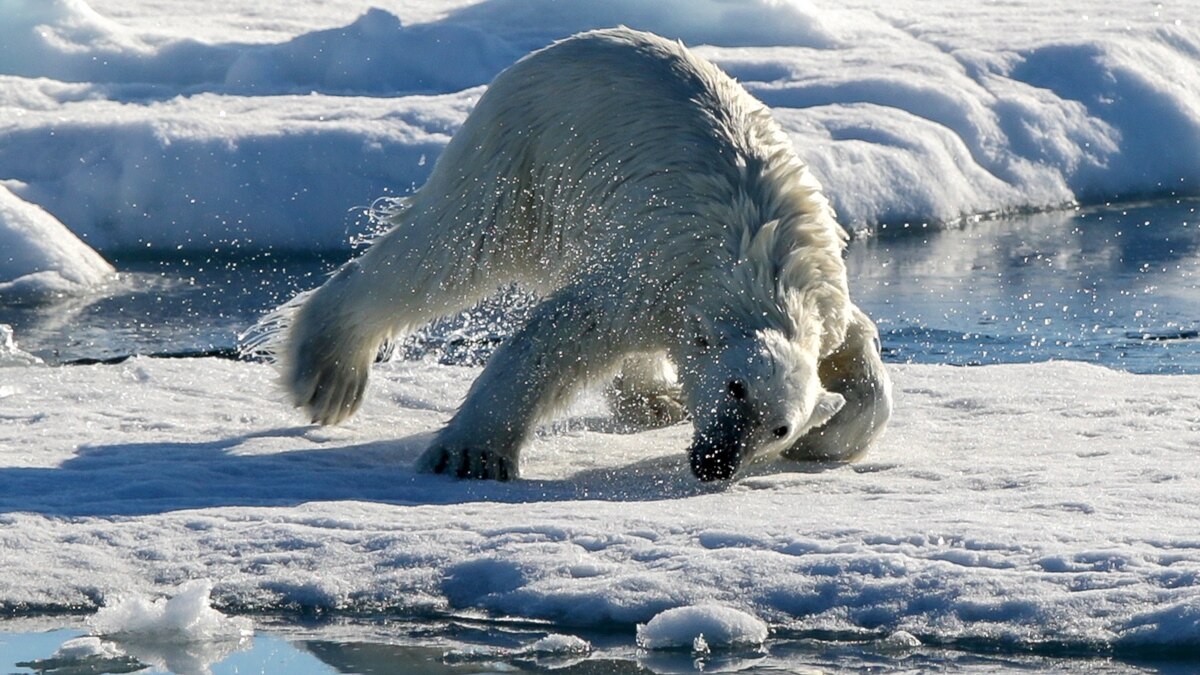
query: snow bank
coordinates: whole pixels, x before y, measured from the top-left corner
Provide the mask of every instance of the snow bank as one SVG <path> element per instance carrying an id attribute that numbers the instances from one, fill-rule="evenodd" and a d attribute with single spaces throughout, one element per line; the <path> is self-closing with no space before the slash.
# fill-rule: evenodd
<path id="1" fill-rule="evenodd" d="M 858 465 L 769 466 L 729 486 L 698 485 L 687 472 L 687 426 L 636 434 L 612 433 L 599 394 L 589 394 L 561 420 L 540 431 L 522 466 L 527 479 L 510 484 L 463 482 L 417 474 L 410 468 L 435 429 L 449 417 L 477 370 L 408 362 L 381 365 L 367 404 L 353 422 L 337 429 L 300 426 L 291 409 L 275 400 L 274 373 L 267 366 L 208 359 L 162 360 L 135 358 L 115 366 L 7 369 L 2 376 L 14 393 L 0 400 L 0 537 L 17 555 L 0 568 L 0 611 L 11 614 L 94 607 L 100 598 L 171 596 L 189 579 L 213 579 L 212 602 L 221 611 L 308 611 L 372 615 L 488 614 L 628 632 L 673 608 L 714 605 L 747 613 L 787 636 L 844 635 L 880 640 L 903 631 L 928 646 L 1129 651 L 1188 647 L 1200 639 L 1195 609 L 1200 599 L 1200 541 L 1194 535 L 1200 489 L 1200 377 L 1132 375 L 1074 363 L 973 368 L 895 366 L 897 415 L 881 445 Z"/>
<path id="2" fill-rule="evenodd" d="M 430 168 L 429 164 L 474 103 L 474 93 L 400 100 L 296 96 L 253 98 L 202 95 L 141 104 L 89 100 L 57 110 L 29 111 L 0 134 L 0 175 L 22 180 L 21 198 L 40 204 L 100 250 L 190 252 L 260 247 L 286 250 L 331 249 L 342 247 L 366 229 L 364 211 L 380 194 L 422 183 Z"/>
<path id="3" fill-rule="evenodd" d="M 706 652 L 712 647 L 729 647 L 762 646 L 769 634 L 767 625 L 755 617 L 738 610 L 717 605 L 696 605 L 676 608 L 659 613 L 646 624 L 638 624 L 637 629 L 637 645 L 645 649 L 671 649 L 688 648 L 698 652 Z"/>
<path id="4" fill-rule="evenodd" d="M 942 224 L 982 214 L 1038 209 L 1071 203 L 1200 194 L 1200 35 L 1190 15 L 1121 6 L 1092 18 L 1092 2 L 1075 0 L 1034 11 L 1018 6 L 844 3 L 834 7 L 793 0 L 564 3 L 547 0 L 490 0 L 465 4 L 406 3 L 395 14 L 354 0 L 299 7 L 270 0 L 240 21 L 268 29 L 267 14 L 276 15 L 274 43 L 238 32 L 237 10 L 179 4 L 177 17 L 131 0 L 102 2 L 122 20 L 105 18 L 82 0 L 4 1 L 0 39 L 0 179 L 20 180 L 22 198 L 46 209 L 103 252 L 152 247 L 201 250 L 216 247 L 338 249 L 362 229 L 360 210 L 384 192 L 403 193 L 418 185 L 486 82 L 522 54 L 578 30 L 621 23 L 681 38 L 734 75 L 773 108 L 852 230 L 873 231 L 916 223 Z M 228 30 L 203 42 L 186 37 L 190 23 L 215 22 Z"/>
<path id="5" fill-rule="evenodd" d="M 36 299 L 81 293 L 103 285 L 115 278 L 116 270 L 94 250 L 84 243 L 61 223 L 41 208 L 19 198 L 0 183 L 0 299 Z"/>

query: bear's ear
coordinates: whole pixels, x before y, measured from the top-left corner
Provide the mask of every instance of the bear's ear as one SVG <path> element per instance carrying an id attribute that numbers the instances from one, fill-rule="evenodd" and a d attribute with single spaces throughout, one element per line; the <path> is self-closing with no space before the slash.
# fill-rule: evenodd
<path id="1" fill-rule="evenodd" d="M 846 402 L 844 397 L 840 394 L 826 391 L 822 391 L 815 406 L 808 423 L 809 429 L 819 428 L 825 424 L 838 412 L 842 409 Z"/>

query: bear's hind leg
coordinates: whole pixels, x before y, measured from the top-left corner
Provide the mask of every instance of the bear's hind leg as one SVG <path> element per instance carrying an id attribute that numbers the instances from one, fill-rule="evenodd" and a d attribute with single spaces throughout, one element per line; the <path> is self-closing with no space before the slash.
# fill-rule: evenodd
<path id="1" fill-rule="evenodd" d="M 606 399 L 617 423 L 635 429 L 652 429 L 673 425 L 686 419 L 688 415 L 681 388 L 676 376 L 675 368 L 663 352 L 651 353 L 637 353 L 626 357 L 622 363 L 620 372 L 605 390 Z"/>
<path id="2" fill-rule="evenodd" d="M 538 422 L 568 404 L 573 393 L 585 382 L 611 371 L 624 353 L 621 337 L 607 328 L 602 302 L 576 287 L 562 290 L 539 305 L 529 322 L 497 351 L 472 386 L 462 406 L 419 459 L 416 467 L 422 471 L 454 475 L 459 477 L 508 480 L 519 476 L 519 454 Z"/>

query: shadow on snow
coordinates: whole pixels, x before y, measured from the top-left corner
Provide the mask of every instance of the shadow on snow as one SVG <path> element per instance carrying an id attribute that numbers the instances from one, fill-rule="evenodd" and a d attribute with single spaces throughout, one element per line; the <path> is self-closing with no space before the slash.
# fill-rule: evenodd
<path id="1" fill-rule="evenodd" d="M 411 467 L 433 434 L 423 433 L 399 439 L 333 447 L 254 451 L 254 442 L 268 439 L 305 438 L 313 427 L 278 428 L 206 442 L 156 442 L 82 446 L 74 457 L 55 467 L 12 467 L 0 469 L 0 513 L 31 512 L 54 516 L 135 516 L 214 507 L 266 507 L 293 506 L 314 501 L 355 500 L 401 505 L 440 505 L 483 501 L 506 503 L 591 500 L 606 501 L 656 501 L 721 491 L 728 486 L 698 483 L 691 475 L 684 452 L 625 465 L 588 468 L 560 479 L 523 479 L 508 483 L 465 480 L 419 473 Z"/>

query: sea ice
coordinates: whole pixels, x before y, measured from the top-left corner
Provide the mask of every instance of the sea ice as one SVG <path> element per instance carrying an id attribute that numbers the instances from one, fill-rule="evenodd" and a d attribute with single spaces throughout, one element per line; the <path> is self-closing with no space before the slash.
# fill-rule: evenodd
<path id="1" fill-rule="evenodd" d="M 0 179 L 22 184 L 21 198 L 45 209 L 100 251 L 250 249 L 344 250 L 363 227 L 362 213 L 377 195 L 406 193 L 419 184 L 488 81 L 524 53 L 579 30 L 621 23 L 683 40 L 736 77 L 771 108 L 821 182 L 847 228 L 862 232 L 951 223 L 985 214 L 1135 198 L 1195 195 L 1200 184 L 1200 34 L 1183 8 L 1108 7 L 1100 18 L 1090 0 L 1073 0 L 1034 10 L 1011 5 L 846 2 L 830 7 L 802 1 L 557 3 L 544 0 L 418 1 L 387 9 L 356 0 L 298 6 L 271 0 L 253 11 L 136 0 L 50 0 L 18 4 L 0 24 Z M 198 23 L 226 27 L 203 41 L 193 37 Z"/>

